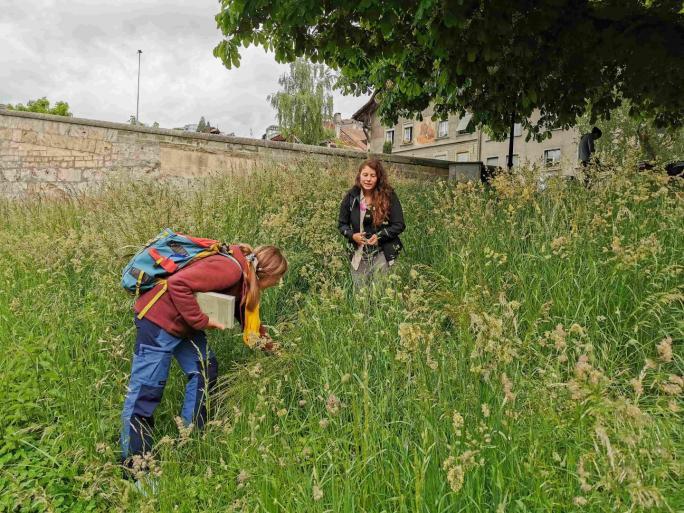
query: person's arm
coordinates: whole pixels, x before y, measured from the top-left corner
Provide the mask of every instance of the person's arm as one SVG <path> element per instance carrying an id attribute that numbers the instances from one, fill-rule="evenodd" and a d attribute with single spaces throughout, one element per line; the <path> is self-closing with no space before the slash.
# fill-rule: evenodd
<path id="1" fill-rule="evenodd" d="M 340 207 L 338 219 L 338 229 L 343 236 L 350 242 L 354 242 L 352 238 L 354 233 L 351 221 L 350 201 L 351 195 L 347 194 L 342 201 Z"/>
<path id="2" fill-rule="evenodd" d="M 382 228 L 377 231 L 378 241 L 379 243 L 383 243 L 387 241 L 395 238 L 404 231 L 405 225 L 402 207 L 397 195 L 393 190 L 390 205 L 390 214 L 388 224 L 383 226 Z"/>
<path id="3" fill-rule="evenodd" d="M 206 328 L 209 318 L 201 310 L 194 295 L 195 292 L 208 292 L 222 290 L 229 288 L 241 279 L 241 272 L 236 265 L 223 256 L 213 256 L 199 261 L 170 276 L 167 283 L 169 295 L 176 308 L 186 323 L 194 329 L 199 330 Z"/>

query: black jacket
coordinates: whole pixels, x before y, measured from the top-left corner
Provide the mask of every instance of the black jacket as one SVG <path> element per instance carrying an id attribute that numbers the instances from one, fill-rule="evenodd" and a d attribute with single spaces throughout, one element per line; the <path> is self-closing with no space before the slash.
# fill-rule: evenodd
<path id="1" fill-rule="evenodd" d="M 373 226 L 370 211 L 366 213 L 363 230 L 360 225 L 360 189 L 355 185 L 347 193 L 341 202 L 338 223 L 338 228 L 341 234 L 348 240 L 352 253 L 357 248 L 352 238 L 354 233 L 364 232 L 367 238 L 377 233 L 379 246 L 388 262 L 395 259 L 403 246 L 398 234 L 404 232 L 405 226 L 402 208 L 398 197 L 394 191 L 391 193 L 389 217 L 379 226 Z"/>

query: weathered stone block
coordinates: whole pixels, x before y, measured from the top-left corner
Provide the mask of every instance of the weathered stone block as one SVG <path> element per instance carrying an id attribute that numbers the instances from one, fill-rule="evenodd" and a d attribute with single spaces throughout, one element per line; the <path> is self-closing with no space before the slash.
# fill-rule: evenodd
<path id="1" fill-rule="evenodd" d="M 65 182 L 80 182 L 82 179 L 82 169 L 67 168 L 65 169 L 59 169 L 57 172 L 57 180 Z"/>

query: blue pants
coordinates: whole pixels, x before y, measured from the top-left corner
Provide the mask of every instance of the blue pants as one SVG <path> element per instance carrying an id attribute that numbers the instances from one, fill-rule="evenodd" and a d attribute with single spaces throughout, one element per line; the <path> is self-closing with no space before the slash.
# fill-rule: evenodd
<path id="1" fill-rule="evenodd" d="M 160 403 L 173 356 L 188 378 L 185 391 L 185 397 L 180 416 L 187 426 L 192 423 L 201 428 L 206 420 L 206 395 L 214 386 L 218 373 L 218 363 L 212 352 L 208 349 L 206 335 L 204 331 L 198 331 L 188 338 L 180 338 L 172 335 L 153 323 L 145 319 L 140 320 L 136 318 L 137 335 L 128 390 L 122 413 L 121 449 L 123 461 L 133 455 L 151 451 L 151 432 L 154 426 L 153 412 Z"/>

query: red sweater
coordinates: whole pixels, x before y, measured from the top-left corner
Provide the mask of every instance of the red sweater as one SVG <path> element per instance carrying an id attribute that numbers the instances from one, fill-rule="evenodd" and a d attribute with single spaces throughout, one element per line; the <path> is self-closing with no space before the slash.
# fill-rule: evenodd
<path id="1" fill-rule="evenodd" d="M 208 316 L 202 312 L 194 296 L 194 292 L 217 292 L 234 296 L 236 307 L 236 317 L 241 320 L 240 305 L 244 290 L 243 270 L 232 259 L 219 255 L 213 255 L 197 261 L 170 276 L 167 281 L 168 289 L 146 313 L 145 318 L 175 336 L 186 337 L 194 330 L 203 330 L 208 322 Z M 137 314 L 149 303 L 163 285 L 159 284 L 139 297 L 135 304 L 134 309 Z M 243 266 L 248 265 L 242 253 L 237 246 L 231 246 L 234 256 Z"/>

